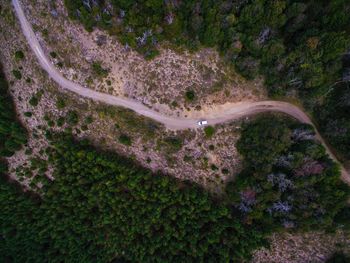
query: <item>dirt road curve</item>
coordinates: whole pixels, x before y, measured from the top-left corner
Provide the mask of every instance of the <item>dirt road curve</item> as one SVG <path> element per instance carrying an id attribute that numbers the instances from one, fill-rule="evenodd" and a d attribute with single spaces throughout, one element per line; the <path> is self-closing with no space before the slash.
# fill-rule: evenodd
<path id="1" fill-rule="evenodd" d="M 149 108 L 137 101 L 126 98 L 118 97 L 92 90 L 73 82 L 65 78 L 61 74 L 50 61 L 42 49 L 34 32 L 26 18 L 22 8 L 18 0 L 12 0 L 13 5 L 21 25 L 22 30 L 31 48 L 35 54 L 42 68 L 48 73 L 51 78 L 63 88 L 85 97 L 112 105 L 120 106 L 131 109 L 139 114 L 153 119 L 163 124 L 170 129 L 177 130 L 191 128 L 198 128 L 197 121 L 200 119 L 206 119 L 210 125 L 221 123 L 241 118 L 243 116 L 247 116 L 261 112 L 272 111 L 276 111 L 285 113 L 293 117 L 301 122 L 310 124 L 314 126 L 309 116 L 298 107 L 287 102 L 273 101 L 248 102 L 232 103 L 227 103 L 223 105 L 219 105 L 209 110 L 198 112 L 190 118 L 179 118 L 164 115 Z M 342 165 L 342 177 L 350 186 L 350 176 Z M 338 162 L 318 132 L 317 137 L 323 144 L 332 158 Z"/>

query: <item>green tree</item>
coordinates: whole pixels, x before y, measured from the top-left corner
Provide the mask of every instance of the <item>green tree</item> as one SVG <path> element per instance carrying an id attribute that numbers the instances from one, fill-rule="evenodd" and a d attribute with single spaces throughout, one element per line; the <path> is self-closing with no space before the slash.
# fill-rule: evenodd
<path id="1" fill-rule="evenodd" d="M 264 171 L 269 172 L 271 169 L 271 164 L 275 158 L 285 151 L 291 145 L 291 133 L 290 131 L 284 122 L 276 118 L 271 118 L 267 116 L 265 117 L 260 117 L 254 122 L 244 125 L 241 137 L 237 144 L 237 148 L 240 153 L 245 156 L 245 160 L 255 171 Z"/>
<path id="2" fill-rule="evenodd" d="M 0 157 L 3 156 L 8 157 L 12 155 L 21 148 L 21 146 L 27 142 L 27 134 L 25 130 L 18 121 L 12 99 L 8 91 L 8 84 L 4 75 L 2 71 L 2 67 L 0 64 Z"/>

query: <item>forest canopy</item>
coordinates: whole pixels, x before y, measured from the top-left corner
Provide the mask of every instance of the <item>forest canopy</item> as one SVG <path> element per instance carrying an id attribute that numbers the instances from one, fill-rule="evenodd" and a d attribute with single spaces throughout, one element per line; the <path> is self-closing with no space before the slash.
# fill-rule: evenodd
<path id="1" fill-rule="evenodd" d="M 13 102 L 8 90 L 8 84 L 4 74 L 3 75 L 1 63 L 0 66 L 0 157 L 8 157 L 13 155 L 17 150 L 21 149 L 22 145 L 27 142 L 27 134 L 25 130 L 20 123 L 17 118 L 16 113 Z"/>
<path id="2" fill-rule="evenodd" d="M 135 262 L 174 262 L 225 261 L 249 258 L 251 251 L 264 243 L 263 231 L 252 227 L 247 228 L 231 211 L 230 207 L 224 201 L 216 200 L 198 186 L 184 182 L 180 182 L 168 176 L 153 174 L 149 171 L 136 165 L 130 161 L 111 153 L 101 153 L 88 146 L 70 139 L 56 141 L 50 151 L 50 161 L 55 167 L 55 180 L 44 187 L 41 198 L 35 200 L 15 191 L 14 187 L 1 180 L 0 202 L 2 209 L 0 220 L 1 237 L 0 242 L 0 254 L 8 260 L 38 262 L 110 262 L 120 260 Z"/>
<path id="3" fill-rule="evenodd" d="M 290 120 L 266 115 L 259 117 L 254 121 L 245 125 L 240 139 L 237 144 L 238 151 L 243 155 L 245 163 L 244 169 L 232 182 L 227 185 L 226 190 L 229 198 L 234 205 L 243 215 L 244 221 L 253 224 L 263 225 L 268 228 L 281 227 L 291 229 L 296 228 L 304 230 L 326 229 L 332 228 L 334 218 L 341 214 L 347 213 L 347 201 L 350 194 L 349 187 L 340 180 L 340 171 L 338 165 L 331 160 L 322 145 L 316 140 L 314 131 L 311 126 L 294 122 Z"/>

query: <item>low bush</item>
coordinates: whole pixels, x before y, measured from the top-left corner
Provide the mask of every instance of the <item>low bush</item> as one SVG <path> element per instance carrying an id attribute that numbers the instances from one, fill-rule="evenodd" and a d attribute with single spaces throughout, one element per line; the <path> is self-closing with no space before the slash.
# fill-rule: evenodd
<path id="1" fill-rule="evenodd" d="M 62 109 L 66 107 L 66 102 L 64 98 L 61 97 L 57 98 L 56 103 L 57 110 L 58 109 Z"/>
<path id="2" fill-rule="evenodd" d="M 103 68 L 104 67 L 102 67 L 100 62 L 94 62 L 93 61 L 92 66 L 93 73 L 100 77 L 107 77 L 108 73 L 108 70 Z"/>
<path id="3" fill-rule="evenodd" d="M 123 144 L 129 146 L 132 144 L 132 141 L 130 137 L 124 134 L 123 134 L 119 136 L 118 141 Z"/>
<path id="4" fill-rule="evenodd" d="M 211 138 L 215 133 L 215 128 L 211 126 L 206 126 L 204 129 L 204 131 L 206 138 Z"/>
<path id="5" fill-rule="evenodd" d="M 23 51 L 19 50 L 15 52 L 15 57 L 17 60 L 21 60 L 24 59 L 25 56 L 24 55 Z"/>
<path id="6" fill-rule="evenodd" d="M 22 75 L 20 71 L 18 70 L 12 70 L 12 72 L 15 78 L 19 80 L 22 79 Z"/>
<path id="7" fill-rule="evenodd" d="M 72 126 L 77 125 L 79 121 L 79 117 L 77 112 L 72 110 L 68 111 L 68 112 L 66 116 L 66 120 L 67 124 L 71 125 Z"/>
<path id="8" fill-rule="evenodd" d="M 193 90 L 190 90 L 186 91 L 185 95 L 185 99 L 190 102 L 193 101 L 194 101 L 195 97 L 195 94 Z"/>

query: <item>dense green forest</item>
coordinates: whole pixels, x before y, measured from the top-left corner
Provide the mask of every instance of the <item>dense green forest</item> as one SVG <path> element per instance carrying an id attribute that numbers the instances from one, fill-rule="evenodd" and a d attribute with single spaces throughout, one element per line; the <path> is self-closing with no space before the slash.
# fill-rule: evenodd
<path id="1" fill-rule="evenodd" d="M 328 96 L 322 105 L 318 106 L 315 111 L 320 124 L 320 128 L 325 137 L 330 143 L 336 147 L 338 151 L 342 154 L 343 158 L 349 160 L 350 158 L 350 88 L 349 83 L 342 83 L 334 87 L 334 91 Z"/>
<path id="2" fill-rule="evenodd" d="M 27 135 L 25 130 L 22 126 L 18 121 L 12 100 L 8 90 L 8 84 L 6 79 L 2 71 L 2 67 L 0 63 L 0 157 L 8 157 L 13 155 L 15 151 L 19 150 L 22 146 L 27 140 Z M 6 166 L 0 161 L 3 165 L 0 165 L 0 172 Z"/>
<path id="3" fill-rule="evenodd" d="M 350 15 L 350 2 L 346 0 L 308 0 L 304 1 L 290 0 L 263 0 L 241 1 L 217 0 L 198 0 L 178 1 L 148 0 L 144 1 L 132 0 L 93 1 L 89 0 L 64 0 L 71 17 L 82 22 L 87 30 L 91 31 L 97 25 L 120 37 L 121 42 L 136 49 L 147 57 L 152 57 L 157 54 L 158 43 L 167 40 L 171 43 L 195 50 L 201 46 L 216 47 L 228 63 L 232 63 L 244 77 L 253 78 L 261 74 L 265 77 L 265 83 L 272 97 L 288 96 L 297 92 L 305 105 L 312 113 L 317 108 L 327 107 L 329 113 L 319 116 L 315 111 L 315 117 L 333 146 L 347 158 L 350 151 L 350 142 L 349 131 L 350 115 L 334 116 L 343 112 L 337 107 L 339 111 L 333 110 L 333 100 L 328 98 L 345 93 L 349 96 L 349 90 L 333 89 L 333 84 L 350 79 L 350 63 L 342 64 L 342 57 L 350 47 Z M 339 131 L 336 135 L 327 134 L 332 117 L 337 119 L 332 121 L 331 127 Z M 343 66 L 347 66 L 343 74 Z M 348 104 L 341 106 L 348 108 Z"/>
<path id="4" fill-rule="evenodd" d="M 340 180 L 340 171 L 338 166 L 328 157 L 323 146 L 315 140 L 315 134 L 312 127 L 308 125 L 296 123 L 288 119 L 284 119 L 268 116 L 263 116 L 251 123 L 246 124 L 243 129 L 241 137 L 237 144 L 239 152 L 243 155 L 245 162 L 245 167 L 233 182 L 227 185 L 227 191 L 229 198 L 234 204 L 237 209 L 243 213 L 244 221 L 254 224 L 263 225 L 268 228 L 279 226 L 285 228 L 298 228 L 303 230 L 322 229 L 330 228 L 334 224 L 333 220 L 337 214 L 339 224 L 348 213 L 347 202 L 350 194 L 349 187 Z"/>
<path id="5" fill-rule="evenodd" d="M 55 166 L 54 181 L 44 187 L 41 198 L 28 197 L 15 191 L 15 187 L 1 180 L 0 204 L 2 208 L 0 220 L 1 237 L 0 242 L 0 254 L 10 262 L 14 261 L 21 262 L 116 262 L 122 260 L 133 262 L 192 262 L 213 261 L 228 262 L 230 258 L 238 261 L 249 256 L 252 250 L 264 243 L 264 231 L 254 226 L 247 227 L 232 212 L 230 206 L 223 201 L 215 200 L 204 190 L 192 184 L 178 181 L 167 176 L 154 174 L 143 168 L 138 167 L 133 163 L 114 154 L 98 152 L 82 143 L 66 139 L 56 141 L 50 151 L 50 162 Z"/>

